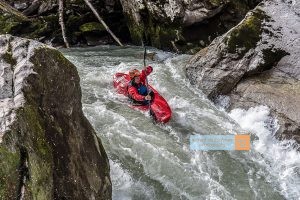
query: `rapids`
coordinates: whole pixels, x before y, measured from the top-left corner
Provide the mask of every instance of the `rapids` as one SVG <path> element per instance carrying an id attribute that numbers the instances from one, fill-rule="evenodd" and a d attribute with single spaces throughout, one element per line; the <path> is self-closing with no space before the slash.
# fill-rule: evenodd
<path id="1" fill-rule="evenodd" d="M 133 67 L 142 68 L 142 48 L 130 46 L 123 48 L 112 46 L 101 46 L 90 48 L 74 48 L 62 51 L 65 56 L 77 66 L 81 80 L 83 108 L 85 114 L 94 127 L 102 141 L 110 159 L 111 175 L 113 186 L 113 200 L 142 199 L 157 199 L 161 200 L 176 199 L 273 199 L 300 199 L 300 155 L 291 147 L 296 144 L 291 141 L 279 142 L 272 136 L 278 127 L 276 120 L 269 117 L 269 109 L 264 106 L 255 107 L 248 110 L 236 109 L 227 114 L 222 108 L 211 103 L 200 90 L 191 86 L 185 75 L 184 67 L 190 56 L 186 55 L 176 55 L 155 49 L 150 49 L 151 52 L 156 52 L 155 61 L 147 60 L 147 64 L 153 66 L 154 70 L 149 77 L 149 83 L 160 92 L 169 103 L 173 112 L 173 117 L 167 125 L 158 125 L 153 123 L 149 114 L 134 110 L 127 106 L 127 99 L 121 95 L 115 93 L 112 83 L 112 77 L 117 72 L 126 72 Z M 234 134 L 251 132 L 251 151 L 189 151 L 189 135 L 194 134 Z"/>

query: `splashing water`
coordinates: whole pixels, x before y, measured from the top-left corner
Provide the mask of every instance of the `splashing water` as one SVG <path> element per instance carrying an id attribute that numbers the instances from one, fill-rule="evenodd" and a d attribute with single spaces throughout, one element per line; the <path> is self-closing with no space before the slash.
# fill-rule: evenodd
<path id="1" fill-rule="evenodd" d="M 273 134 L 278 127 L 276 121 L 269 117 L 269 111 L 267 107 L 261 106 L 247 110 L 235 109 L 228 114 L 215 106 L 205 97 L 201 91 L 190 85 L 185 76 L 184 67 L 190 56 L 186 55 L 175 55 L 154 49 L 150 50 L 156 53 L 156 61 L 146 61 L 154 68 L 154 72 L 149 76 L 149 83 L 159 91 L 169 103 L 173 113 L 171 121 L 166 125 L 154 125 L 149 114 L 128 108 L 126 97 L 116 94 L 112 85 L 112 77 L 117 72 L 126 72 L 133 67 L 142 68 L 142 49 L 138 47 L 127 47 L 102 46 L 91 48 L 62 50 L 66 57 L 77 66 L 81 80 L 83 106 L 85 114 L 93 125 L 102 141 L 110 159 L 111 175 L 113 186 L 113 200 L 136 199 L 230 199 L 300 199 L 300 154 L 290 147 L 294 144 L 290 141 L 280 142 L 273 138 Z M 251 151 L 189 151 L 189 135 L 194 134 L 234 134 L 243 132 L 250 132 L 252 140 Z"/>

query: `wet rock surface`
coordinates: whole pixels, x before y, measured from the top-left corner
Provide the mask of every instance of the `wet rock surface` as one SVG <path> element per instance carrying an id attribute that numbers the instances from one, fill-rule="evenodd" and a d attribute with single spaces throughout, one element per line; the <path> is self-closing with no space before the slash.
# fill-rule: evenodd
<path id="1" fill-rule="evenodd" d="M 133 42 L 140 45 L 142 40 L 150 45 L 158 48 L 180 52 L 194 53 L 205 46 L 213 39 L 217 36 L 225 32 L 238 23 L 250 9 L 254 7 L 259 1 L 215 1 L 207 0 L 203 1 L 195 0 L 184 1 L 182 0 L 176 1 L 172 0 L 168 1 L 157 1 L 149 0 L 145 1 L 135 0 L 121 0 L 122 7 L 127 20 L 128 27 L 130 31 Z"/>
<path id="2" fill-rule="evenodd" d="M 299 4 L 296 2 L 284 1 L 278 1 L 272 2 L 266 1 L 248 13 L 243 21 L 221 37 L 216 38 L 211 45 L 197 53 L 190 61 L 186 68 L 188 77 L 193 84 L 202 89 L 212 101 L 219 102 L 224 96 L 230 99 L 227 109 L 242 108 L 247 108 L 259 105 L 266 105 L 270 107 L 272 111 L 272 115 L 278 119 L 278 123 L 280 127 L 276 134 L 278 138 L 296 139 L 299 143 L 300 131 L 300 120 L 299 116 L 300 108 L 300 88 L 299 82 L 300 76 L 299 59 L 300 53 L 299 48 L 300 42 L 299 37 L 300 31 L 299 26 Z"/>
<path id="3" fill-rule="evenodd" d="M 109 173 L 109 165 L 107 156 L 103 147 L 93 128 L 85 117 L 82 111 L 81 94 L 78 74 L 74 65 L 64 58 L 62 54 L 54 49 L 35 41 L 6 35 L 0 35 L 0 60 L 1 64 L 0 89 L 0 128 L 0 199 L 15 199 L 19 198 L 32 199 L 111 199 L 111 183 Z"/>
<path id="4" fill-rule="evenodd" d="M 261 1 L 259 0 L 242 1 L 230 0 L 208 0 L 202 1 L 198 0 L 160 1 L 149 0 L 145 1 L 137 0 L 92 0 L 91 3 L 103 18 L 106 23 L 123 43 L 133 43 L 139 45 L 143 42 L 147 45 L 174 52 L 194 54 L 200 49 L 206 47 L 214 38 L 223 34 L 242 20 L 245 14 Z M 12 27 L 0 18 L 0 24 L 4 23 L 3 27 L 7 30 L 1 33 L 8 33 L 19 36 L 35 39 L 45 43 L 50 43 L 54 45 L 62 45 L 63 43 L 60 28 L 58 21 L 58 5 L 56 1 L 50 1 L 24 0 L 14 1 L 6 0 L 5 2 L 18 11 L 31 19 L 26 22 L 18 20 Z M 78 46 L 104 44 L 114 44 L 114 42 L 107 32 L 99 29 L 98 21 L 90 10 L 83 1 L 71 0 L 65 1 L 65 9 L 64 16 L 65 20 L 66 32 L 69 42 L 73 46 Z M 7 10 L 4 9 L 5 12 L 0 13 L 0 17 L 7 15 Z M 86 27 L 88 23 L 88 29 L 82 29 L 82 25 Z"/>

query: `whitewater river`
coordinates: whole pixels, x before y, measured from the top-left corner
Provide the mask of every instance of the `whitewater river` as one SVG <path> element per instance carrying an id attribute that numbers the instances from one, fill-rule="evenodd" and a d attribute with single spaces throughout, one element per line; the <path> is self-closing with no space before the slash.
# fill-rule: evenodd
<path id="1" fill-rule="evenodd" d="M 169 103 L 173 113 L 171 121 L 166 125 L 155 125 L 148 114 L 127 107 L 127 99 L 115 93 L 112 83 L 113 75 L 117 72 L 126 72 L 133 67 L 142 68 L 142 55 L 143 49 L 138 47 L 125 47 L 101 46 L 99 47 L 63 50 L 64 55 L 77 66 L 81 80 L 83 108 L 85 114 L 94 127 L 102 141 L 110 159 L 111 175 L 113 186 L 113 200 L 137 200 L 156 199 L 161 200 L 176 199 L 237 199 L 241 200 L 254 199 L 300 199 L 300 154 L 291 148 L 292 144 L 288 142 L 280 143 L 271 136 L 278 127 L 275 120 L 268 117 L 269 111 L 267 107 L 261 106 L 247 110 L 237 109 L 227 113 L 207 100 L 203 93 L 189 84 L 184 72 L 184 67 L 189 57 L 188 55 L 175 55 L 153 49 L 149 50 L 157 53 L 155 61 L 146 60 L 155 69 L 149 77 L 149 83 L 155 87 Z M 189 151 L 189 135 L 194 134 L 234 134 L 251 132 L 251 151 Z"/>

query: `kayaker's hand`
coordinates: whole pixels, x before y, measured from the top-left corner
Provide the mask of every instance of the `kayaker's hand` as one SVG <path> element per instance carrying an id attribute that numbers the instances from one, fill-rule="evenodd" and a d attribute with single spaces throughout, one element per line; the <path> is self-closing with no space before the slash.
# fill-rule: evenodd
<path id="1" fill-rule="evenodd" d="M 150 95 L 146 95 L 148 96 L 145 96 L 145 100 L 151 100 L 152 99 Z"/>

